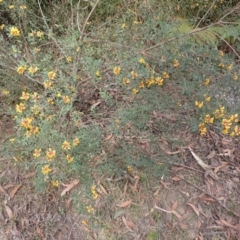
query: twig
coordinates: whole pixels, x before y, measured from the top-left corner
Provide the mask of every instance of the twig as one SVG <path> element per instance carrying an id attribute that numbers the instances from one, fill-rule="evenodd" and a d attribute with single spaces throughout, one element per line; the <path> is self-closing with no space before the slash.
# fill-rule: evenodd
<path id="1" fill-rule="evenodd" d="M 195 29 L 197 29 L 201 23 L 205 18 L 210 11 L 214 6 L 216 2 L 216 0 L 214 0 L 212 4 L 205 14 L 200 20 L 196 26 Z"/>
<path id="2" fill-rule="evenodd" d="M 211 194 L 204 190 L 200 188 L 194 184 L 185 179 L 185 178 L 178 176 L 178 177 L 194 187 L 200 191 L 208 195 L 212 198 L 218 203 L 226 210 L 229 212 L 230 212 L 235 216 L 240 218 L 240 216 L 233 211 L 231 210 L 220 202 L 218 199 Z"/>
<path id="3" fill-rule="evenodd" d="M 70 240 L 71 238 L 71 234 L 73 230 L 74 227 L 80 219 L 80 215 L 76 221 L 75 221 L 70 230 L 68 236 L 67 240 Z"/>
<path id="4" fill-rule="evenodd" d="M 81 34 L 79 41 L 82 42 L 84 38 L 84 36 L 85 28 L 89 19 L 94 11 L 100 0 L 97 0 L 92 9 L 88 15 L 85 21 L 82 29 Z"/>

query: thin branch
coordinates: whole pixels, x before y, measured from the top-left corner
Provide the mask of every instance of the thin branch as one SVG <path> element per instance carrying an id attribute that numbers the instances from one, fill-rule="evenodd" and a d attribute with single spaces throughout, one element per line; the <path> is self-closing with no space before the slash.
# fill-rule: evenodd
<path id="1" fill-rule="evenodd" d="M 79 41 L 82 42 L 84 38 L 84 34 L 87 23 L 89 20 L 94 11 L 100 0 L 97 0 L 95 4 L 90 12 L 87 17 L 84 23 L 81 33 L 81 37 L 80 37 Z"/>
<path id="2" fill-rule="evenodd" d="M 210 11 L 214 6 L 216 2 L 216 0 L 214 0 L 212 4 L 205 14 L 200 20 L 196 26 L 195 29 L 197 29 L 201 23 L 206 17 Z"/>

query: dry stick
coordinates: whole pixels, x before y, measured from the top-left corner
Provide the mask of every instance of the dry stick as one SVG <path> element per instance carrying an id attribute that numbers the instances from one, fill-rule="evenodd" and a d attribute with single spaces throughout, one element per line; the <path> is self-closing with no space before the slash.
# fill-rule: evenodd
<path id="1" fill-rule="evenodd" d="M 226 40 L 216 33 L 212 33 L 214 34 L 219 38 L 226 43 L 229 48 L 233 51 L 238 58 L 239 60 L 240 58 L 240 56 L 237 52 Z"/>
<path id="2" fill-rule="evenodd" d="M 68 57 L 66 55 L 56 40 L 52 35 L 52 34 L 47 35 L 52 38 L 55 43 L 60 50 L 66 59 Z M 43 18 L 44 23 L 48 29 L 50 29 L 47 23 L 43 12 L 40 4 L 39 0 L 38 1 L 39 8 L 42 16 L 42 20 Z"/>
<path id="3" fill-rule="evenodd" d="M 214 6 L 216 2 L 216 0 L 214 0 L 212 4 L 205 14 L 200 20 L 196 26 L 195 29 L 197 29 L 201 23 L 205 18 L 210 11 Z"/>
<path id="4" fill-rule="evenodd" d="M 69 232 L 68 237 L 67 239 L 70 240 L 71 236 L 71 234 L 75 225 L 77 224 L 80 219 L 80 215 L 78 218 L 74 223 L 71 228 Z"/>
<path id="5" fill-rule="evenodd" d="M 85 21 L 81 32 L 81 36 L 79 40 L 81 42 L 82 42 L 84 38 L 84 34 L 85 28 L 89 19 L 94 11 L 96 7 L 100 0 L 97 0 L 95 4 L 87 17 Z"/>
<path id="6" fill-rule="evenodd" d="M 240 217 L 239 215 L 235 213 L 227 207 L 220 202 L 219 201 L 218 199 L 211 194 L 195 185 L 184 178 L 179 176 L 178 177 L 194 187 L 200 191 L 208 195 L 220 204 L 223 208 L 229 212 L 230 212 L 235 216 L 240 218 Z"/>

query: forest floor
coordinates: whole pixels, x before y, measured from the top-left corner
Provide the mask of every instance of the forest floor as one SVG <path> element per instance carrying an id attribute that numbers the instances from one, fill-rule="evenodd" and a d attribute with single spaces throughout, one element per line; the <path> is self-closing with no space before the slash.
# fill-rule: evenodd
<path id="1" fill-rule="evenodd" d="M 167 156 L 178 154 L 180 159 L 177 163 L 169 164 L 168 175 L 156 180 L 151 176 L 144 180 L 139 177 L 141 173 L 132 173 L 134 181 L 130 182 L 128 178 L 113 182 L 101 187 L 103 192 L 96 204 L 98 211 L 94 214 L 97 220 L 90 224 L 84 221 L 86 217 L 76 212 L 71 196 L 77 188 L 73 189 L 62 198 L 61 193 L 66 187 L 62 185 L 57 189 L 48 189 L 43 195 L 36 192 L 32 181 L 36 172 L 20 169 L 17 165 L 13 165 L 13 160 L 6 157 L 1 157 L 0 180 L 0 240 L 17 239 L 21 240 L 46 239 L 68 240 L 87 239 L 127 239 L 131 240 L 178 239 L 186 240 L 195 239 L 203 240 L 232 239 L 240 239 L 240 156 L 239 140 L 224 137 L 211 132 L 204 138 L 185 132 L 185 136 L 190 145 L 179 147 L 178 151 L 170 152 L 167 145 L 162 143 L 161 147 Z M 1 149 L 4 145 L 5 140 L 14 133 L 13 125 L 7 117 L 1 119 Z M 111 191 L 111 204 L 106 204 L 107 200 Z M 107 176 L 102 176 L 102 181 Z"/>

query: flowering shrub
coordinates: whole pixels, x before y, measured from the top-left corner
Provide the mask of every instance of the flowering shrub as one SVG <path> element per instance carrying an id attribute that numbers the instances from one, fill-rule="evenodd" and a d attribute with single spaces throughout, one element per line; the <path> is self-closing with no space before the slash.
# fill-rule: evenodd
<path id="1" fill-rule="evenodd" d="M 91 199 L 96 200 L 99 196 L 93 177 L 97 175 L 124 172 L 127 166 L 132 166 L 160 176 L 164 168 L 153 157 L 155 152 L 163 156 L 158 145 L 159 138 L 172 138 L 181 127 L 191 127 L 192 131 L 204 137 L 211 131 L 237 138 L 240 134 L 238 113 L 239 97 L 239 67 L 235 59 L 239 55 L 233 48 L 231 53 L 218 50 L 217 43 L 207 44 L 203 40 L 201 44 L 184 39 L 193 35 L 200 36 L 191 29 L 189 33 L 174 32 L 179 26 L 177 21 L 167 21 L 159 17 L 159 9 L 148 8 L 143 19 L 135 11 L 127 8 L 108 24 L 101 25 L 97 21 L 91 22 L 91 11 L 86 17 L 86 10 L 79 15 L 77 8 L 65 9 L 73 18 L 67 22 L 55 23 L 53 19 L 47 19 L 42 8 L 38 5 L 39 22 L 34 25 L 26 16 L 33 17 L 31 4 L 25 6 L 20 0 L 14 5 L 0 0 L 1 7 L 10 13 L 13 22 L 0 22 L 1 70 L 1 97 L 12 97 L 11 105 L 14 105 L 10 112 L 15 121 L 15 136 L 10 139 L 9 144 L 15 163 L 37 169 L 36 188 L 41 189 L 47 186 L 58 187 L 60 182 L 69 178 L 80 177 Z M 176 115 L 176 120 L 164 122 L 160 117 L 168 111 Z M 95 211 L 87 200 L 85 212 L 92 213 Z M 61 11 L 60 7 L 56 5 L 56 11 Z M 18 18 L 25 21 L 13 21 Z"/>

